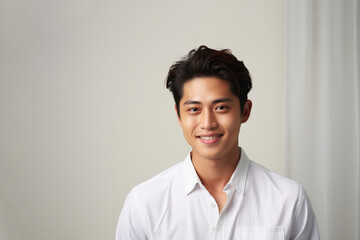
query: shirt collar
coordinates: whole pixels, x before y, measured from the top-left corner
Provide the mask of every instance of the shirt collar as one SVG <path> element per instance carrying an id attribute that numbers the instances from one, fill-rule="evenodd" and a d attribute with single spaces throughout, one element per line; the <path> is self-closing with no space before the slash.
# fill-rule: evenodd
<path id="1" fill-rule="evenodd" d="M 249 163 L 250 161 L 245 152 L 243 149 L 239 149 L 241 150 L 241 156 L 239 161 L 238 162 L 237 166 L 228 183 L 225 187 L 224 189 L 230 188 L 234 188 L 242 195 L 244 194 L 245 190 L 246 182 L 248 174 Z"/>
<path id="2" fill-rule="evenodd" d="M 233 174 L 229 181 L 226 185 L 224 189 L 234 188 L 242 195 L 244 194 L 247 176 L 249 164 L 249 160 L 244 150 L 240 148 L 241 152 L 241 156 L 239 161 Z M 193 191 L 196 185 L 202 186 L 201 181 L 197 174 L 195 169 L 192 163 L 190 153 L 189 153 L 186 158 L 184 162 L 185 166 L 184 167 L 184 181 L 185 191 L 186 195 Z"/>
<path id="3" fill-rule="evenodd" d="M 192 163 L 191 156 L 189 152 L 184 162 L 185 166 L 184 167 L 184 178 L 185 192 L 187 196 L 190 192 L 192 192 L 196 185 L 200 185 L 202 184 L 200 179 L 197 174 L 195 169 Z"/>

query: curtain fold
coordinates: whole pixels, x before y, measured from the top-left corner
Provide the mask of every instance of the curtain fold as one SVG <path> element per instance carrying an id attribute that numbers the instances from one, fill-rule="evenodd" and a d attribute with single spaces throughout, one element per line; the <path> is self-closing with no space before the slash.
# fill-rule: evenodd
<path id="1" fill-rule="evenodd" d="M 353 0 L 339 1 L 287 0 L 287 50 L 285 90 L 285 168 L 288 176 L 300 182 L 308 192 L 317 217 L 322 239 L 332 240 L 345 239 L 359 240 L 360 212 L 360 156 L 359 151 L 360 145 L 359 44 L 359 1 Z"/>

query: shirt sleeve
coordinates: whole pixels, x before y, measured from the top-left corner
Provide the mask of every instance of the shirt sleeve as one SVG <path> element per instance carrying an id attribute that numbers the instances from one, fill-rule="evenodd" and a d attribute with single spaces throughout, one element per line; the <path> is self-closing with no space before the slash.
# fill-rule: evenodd
<path id="1" fill-rule="evenodd" d="M 291 237 L 290 239 L 299 240 L 319 240 L 320 238 L 316 218 L 309 199 L 306 193 L 300 185 L 300 189 L 297 207 L 295 213 L 294 222 Z"/>
<path id="2" fill-rule="evenodd" d="M 116 234 L 115 240 L 147 240 L 144 227 L 142 220 L 141 211 L 139 210 L 139 206 L 133 189 L 128 195 L 125 200 L 123 208 L 120 214 L 119 220 L 117 225 Z"/>

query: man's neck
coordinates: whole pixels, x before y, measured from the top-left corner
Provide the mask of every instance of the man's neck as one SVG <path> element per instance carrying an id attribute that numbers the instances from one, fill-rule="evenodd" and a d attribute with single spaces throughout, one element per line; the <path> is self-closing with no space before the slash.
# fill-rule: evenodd
<path id="1" fill-rule="evenodd" d="M 209 159 L 203 158 L 195 153 L 192 153 L 192 161 L 195 169 L 200 179 L 205 187 L 210 191 L 222 191 L 225 186 L 229 181 L 232 175 L 236 168 L 238 162 L 240 158 L 241 149 L 237 147 L 230 151 L 227 155 L 220 159 Z"/>
<path id="2" fill-rule="evenodd" d="M 221 158 L 215 159 L 211 159 L 203 158 L 199 155 L 192 151 L 192 161 L 195 169 L 202 183 L 211 195 L 212 195 L 218 206 L 219 215 L 225 206 L 227 199 L 227 194 L 223 190 L 225 186 L 229 181 L 232 175 L 236 168 L 238 162 L 240 158 L 241 151 L 236 145 L 231 152 L 230 150 L 228 154 L 225 155 Z"/>

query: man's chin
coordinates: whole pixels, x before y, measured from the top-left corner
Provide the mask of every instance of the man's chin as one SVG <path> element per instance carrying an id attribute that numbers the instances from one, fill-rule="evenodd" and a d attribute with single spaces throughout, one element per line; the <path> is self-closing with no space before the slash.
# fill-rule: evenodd
<path id="1" fill-rule="evenodd" d="M 217 151 L 196 151 L 192 150 L 191 156 L 193 157 L 191 158 L 199 158 L 209 160 L 213 160 L 215 161 L 221 158 L 221 153 Z"/>

